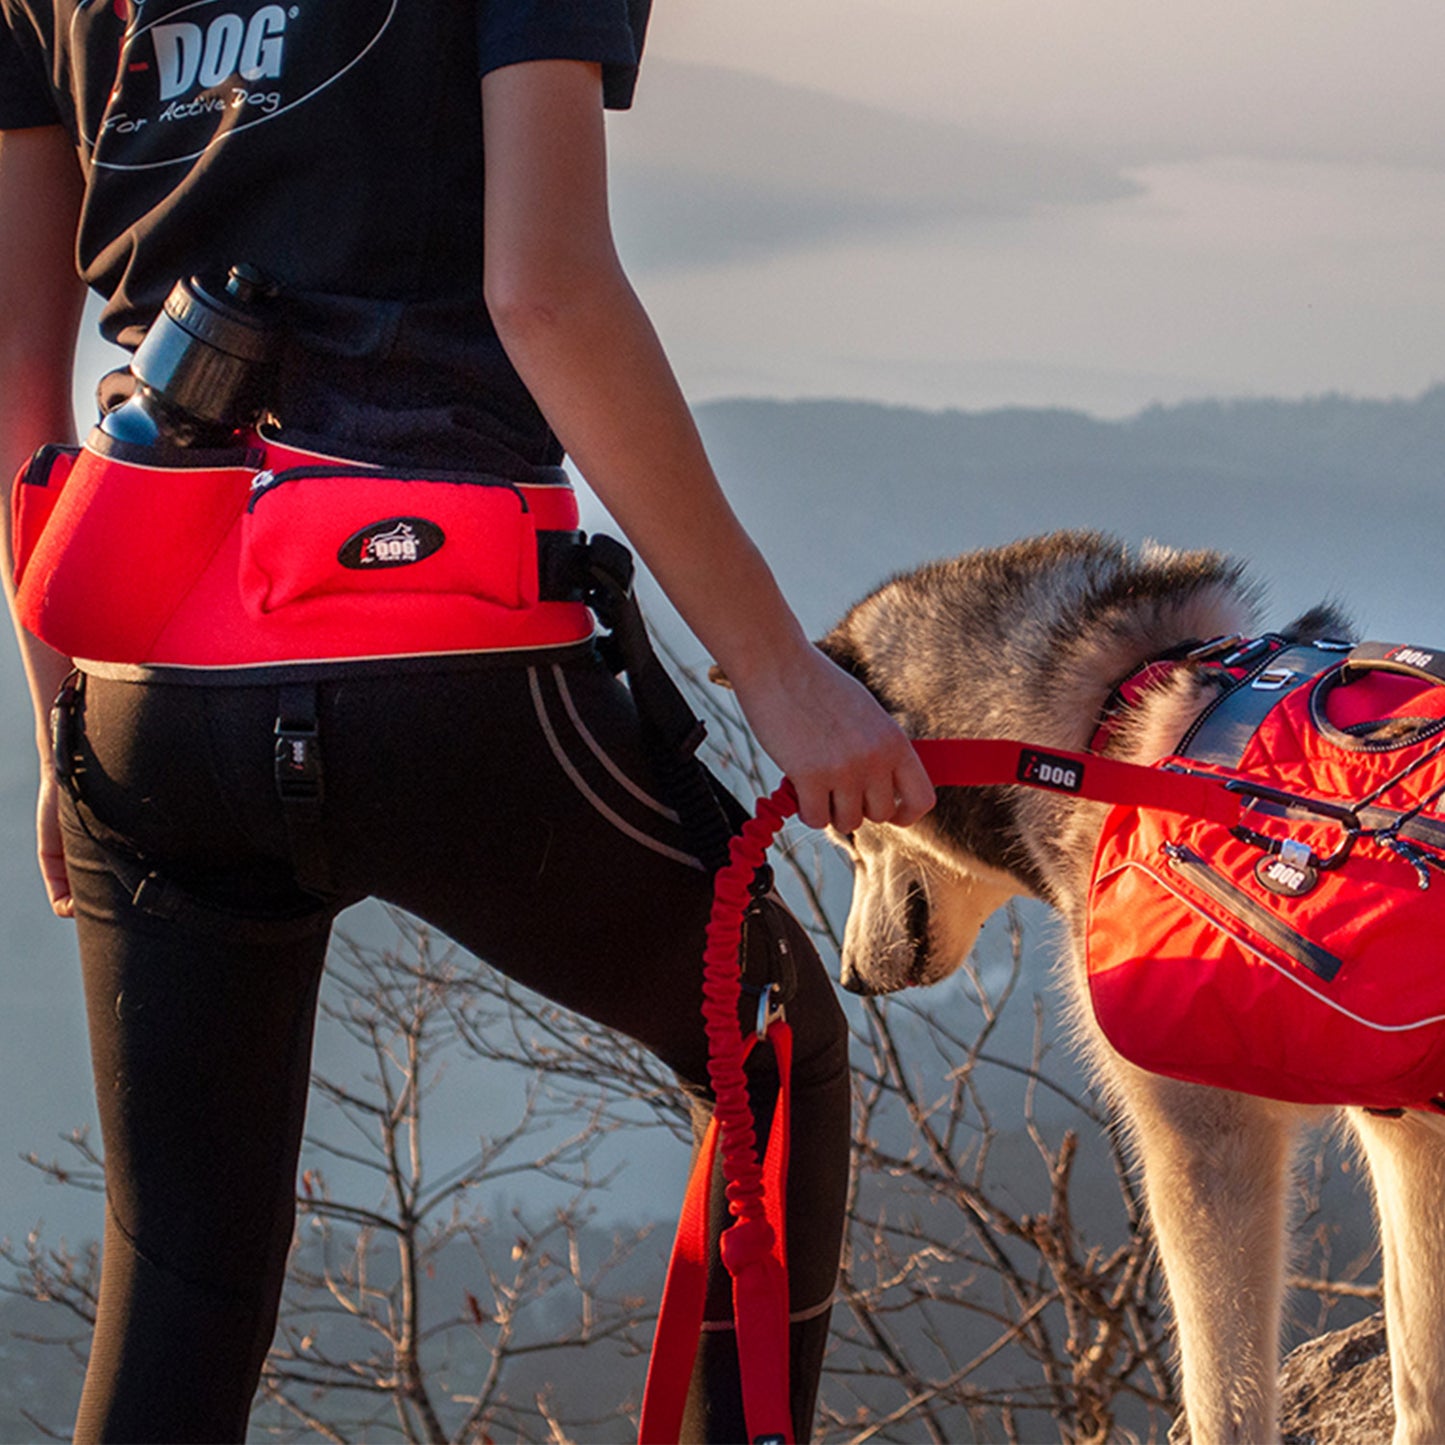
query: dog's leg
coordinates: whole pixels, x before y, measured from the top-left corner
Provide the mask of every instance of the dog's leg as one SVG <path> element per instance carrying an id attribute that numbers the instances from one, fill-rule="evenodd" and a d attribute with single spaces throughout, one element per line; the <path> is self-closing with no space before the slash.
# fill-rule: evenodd
<path id="1" fill-rule="evenodd" d="M 1278 1439 L 1277 1403 L 1278 1340 L 1284 1269 L 1285 1193 L 1293 1130 L 1289 1110 L 1257 1099 L 1168 1080 L 1118 1064 L 1114 1077 L 1126 1106 L 1144 1168 L 1145 1187 L 1178 1328 L 1185 1404 L 1193 1445 L 1257 1445 Z"/>
<path id="2" fill-rule="evenodd" d="M 1375 1117 L 1354 1109 L 1349 1116 L 1366 1153 L 1373 1178 L 1383 1248 L 1386 1313 L 1395 1413 L 1394 1445 L 1436 1445 L 1445 1439 L 1445 1230 L 1440 1227 L 1445 1204 L 1445 1121 L 1415 1112 L 1397 1119 Z"/>

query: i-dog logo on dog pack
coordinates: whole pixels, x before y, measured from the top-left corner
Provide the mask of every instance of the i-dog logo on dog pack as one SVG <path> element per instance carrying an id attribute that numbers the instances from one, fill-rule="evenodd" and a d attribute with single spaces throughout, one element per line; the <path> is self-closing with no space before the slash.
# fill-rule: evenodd
<path id="1" fill-rule="evenodd" d="M 1419 668 L 1427 671 L 1431 670 L 1436 658 L 1435 654 L 1416 647 L 1408 646 L 1398 646 L 1390 650 L 1386 655 L 1388 660 Z"/>
<path id="2" fill-rule="evenodd" d="M 1017 780 L 1069 793 L 1079 793 L 1083 780 L 1083 765 L 1074 759 L 1030 749 L 1021 749 L 1017 773 Z"/>
<path id="3" fill-rule="evenodd" d="M 436 553 L 445 542 L 445 533 L 436 523 L 417 517 L 392 517 L 372 523 L 353 534 L 338 551 L 338 560 L 342 566 L 355 570 L 376 570 L 412 565 Z"/>

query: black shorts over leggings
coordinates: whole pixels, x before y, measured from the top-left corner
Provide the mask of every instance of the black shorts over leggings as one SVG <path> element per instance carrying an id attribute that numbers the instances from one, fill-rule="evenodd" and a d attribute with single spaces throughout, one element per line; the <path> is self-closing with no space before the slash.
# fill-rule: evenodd
<path id="1" fill-rule="evenodd" d="M 372 895 L 416 914 L 520 983 L 639 1040 L 675 1070 L 706 1121 L 706 1046 L 700 1013 L 700 961 L 711 886 L 650 776 L 630 695 L 586 648 L 557 659 L 326 676 L 316 690 L 326 790 L 317 837 L 329 882 L 323 897 L 298 886 L 295 847 L 272 776 L 279 687 L 86 679 L 75 732 L 79 800 L 64 804 L 67 857 L 76 906 L 107 1174 L 108 1212 L 99 1314 L 76 1441 L 240 1441 L 276 1317 L 291 1232 L 316 998 L 332 919 L 345 906 Z M 788 1194 L 797 1435 L 807 1438 L 838 1255 L 846 1176 L 848 1093 L 845 1025 L 823 968 L 794 923 L 798 984 L 788 1012 L 797 1036 L 794 1151 Z M 733 1339 L 725 1327 L 705 1333 L 687 1425 L 693 1439 L 743 1439 Z M 114 865 L 115 849 L 139 855 L 200 903 L 170 917 L 138 907 Z M 708 1318 L 726 1318 L 728 1285 L 719 1267 Z"/>

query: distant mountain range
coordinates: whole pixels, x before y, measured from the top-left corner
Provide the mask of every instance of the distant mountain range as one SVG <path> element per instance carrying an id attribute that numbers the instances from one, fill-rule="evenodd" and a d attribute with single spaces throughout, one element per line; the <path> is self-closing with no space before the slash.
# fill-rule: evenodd
<path id="1" fill-rule="evenodd" d="M 1433 589 L 1445 544 L 1445 386 L 1410 400 L 1360 401 L 1334 395 L 1299 401 L 1215 401 L 1151 408 L 1127 420 L 1103 421 L 1062 409 L 928 413 L 856 402 L 743 400 L 709 403 L 699 409 L 700 424 L 724 482 L 810 626 L 821 632 L 854 600 L 893 572 L 938 557 L 1060 527 L 1095 528 L 1135 542 L 1150 538 L 1183 547 L 1213 546 L 1247 559 L 1273 599 L 1266 621 L 1277 624 L 1327 595 L 1340 600 L 1368 633 L 1427 642 L 1445 639 L 1445 603 Z"/>

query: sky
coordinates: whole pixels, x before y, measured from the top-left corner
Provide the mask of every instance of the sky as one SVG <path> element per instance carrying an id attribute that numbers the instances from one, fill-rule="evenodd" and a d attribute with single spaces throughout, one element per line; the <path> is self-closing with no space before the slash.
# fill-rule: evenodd
<path id="1" fill-rule="evenodd" d="M 636 106 L 610 118 L 615 224 L 624 257 L 691 398 L 831 396 L 927 407 L 1069 406 L 1111 417 L 1198 396 L 1414 395 L 1445 377 L 1445 93 L 1437 74 L 1445 43 L 1445 8 L 1430 0 L 1153 0 L 710 0 L 656 0 Z M 80 404 L 89 411 L 89 375 L 103 368 L 98 343 L 87 350 Z"/>
<path id="2" fill-rule="evenodd" d="M 666 0 L 656 6 L 636 107 L 611 121 L 616 227 L 625 257 L 691 396 L 848 396 L 935 408 L 1041 404 L 1126 416 L 1151 403 L 1209 395 L 1413 395 L 1445 377 L 1438 339 L 1445 331 L 1445 98 L 1437 63 L 1445 48 L 1445 8 L 1415 0 L 1273 0 L 1264 6 L 1189 0 L 891 0 L 887 7 L 850 0 Z"/>

